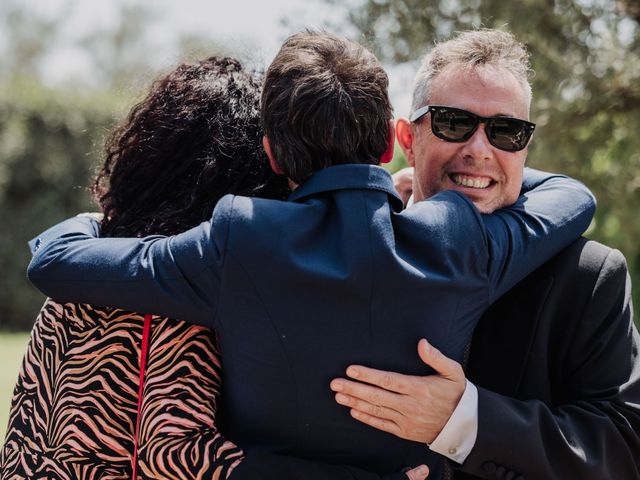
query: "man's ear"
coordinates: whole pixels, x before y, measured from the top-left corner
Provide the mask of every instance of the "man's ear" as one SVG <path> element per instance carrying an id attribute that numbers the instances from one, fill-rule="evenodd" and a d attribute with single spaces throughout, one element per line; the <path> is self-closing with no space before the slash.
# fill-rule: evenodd
<path id="1" fill-rule="evenodd" d="M 387 142 L 387 148 L 383 154 L 380 158 L 380 163 L 385 164 L 391 162 L 393 158 L 395 147 L 395 132 L 393 120 L 389 120 L 389 130 Z"/>
<path id="2" fill-rule="evenodd" d="M 399 118 L 396 123 L 396 137 L 399 144 L 406 157 L 408 164 L 413 167 L 415 166 L 415 156 L 413 150 L 413 141 L 414 139 L 412 125 L 408 119 L 404 118 Z"/>
<path id="3" fill-rule="evenodd" d="M 270 163 L 271 168 L 273 172 L 279 175 L 283 175 L 284 173 L 282 169 L 278 164 L 272 151 L 268 137 L 265 135 L 262 140 L 263 146 Z"/>

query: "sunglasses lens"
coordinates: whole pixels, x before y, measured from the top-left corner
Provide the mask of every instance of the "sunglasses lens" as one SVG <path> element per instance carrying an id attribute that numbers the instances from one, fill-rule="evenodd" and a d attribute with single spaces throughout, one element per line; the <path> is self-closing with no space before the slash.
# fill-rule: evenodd
<path id="1" fill-rule="evenodd" d="M 478 124 L 478 118 L 468 112 L 456 109 L 435 107 L 431 112 L 432 116 L 432 129 L 435 135 L 443 139 L 451 141 L 464 141 L 474 132 Z"/>
<path id="2" fill-rule="evenodd" d="M 518 151 L 525 148 L 531 135 L 531 130 L 527 128 L 526 123 L 518 119 L 506 118 L 503 119 L 498 117 L 491 120 L 487 126 L 487 132 L 490 142 L 496 147 L 506 151 Z"/>
<path id="3" fill-rule="evenodd" d="M 485 132 L 491 145 L 502 150 L 511 152 L 520 151 L 526 147 L 532 135 L 535 125 L 520 119 L 508 117 L 481 117 L 461 109 L 441 106 L 430 106 L 428 111 L 431 115 L 431 123 L 432 131 L 438 138 L 452 142 L 464 142 L 471 138 L 481 122 L 485 123 Z"/>

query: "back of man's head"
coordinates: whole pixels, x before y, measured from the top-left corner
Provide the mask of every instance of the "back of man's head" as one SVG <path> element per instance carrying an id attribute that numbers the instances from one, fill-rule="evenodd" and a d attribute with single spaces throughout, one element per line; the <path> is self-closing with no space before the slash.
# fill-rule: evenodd
<path id="1" fill-rule="evenodd" d="M 437 44 L 423 59 L 419 70 L 415 77 L 412 104 L 412 112 L 429 103 L 433 80 L 444 70 L 453 66 L 461 68 L 470 69 L 487 66 L 504 69 L 512 74 L 521 86 L 529 104 L 531 100 L 531 88 L 528 78 L 530 71 L 529 54 L 524 45 L 516 40 L 512 34 L 505 31 L 489 29 L 479 29 L 462 32 L 450 40 Z"/>
<path id="2" fill-rule="evenodd" d="M 328 33 L 307 31 L 288 37 L 266 73 L 262 101 L 262 119 L 273 157 L 284 174 L 296 183 L 302 183 L 316 171 L 334 165 L 350 163 L 377 164 L 387 148 L 392 110 L 387 91 L 388 77 L 374 55 L 359 44 Z"/>

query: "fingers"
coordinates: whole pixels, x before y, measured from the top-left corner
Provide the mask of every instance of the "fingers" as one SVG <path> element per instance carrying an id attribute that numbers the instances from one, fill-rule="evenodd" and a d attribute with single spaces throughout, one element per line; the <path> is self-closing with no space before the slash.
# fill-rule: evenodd
<path id="1" fill-rule="evenodd" d="M 394 186 L 396 190 L 402 199 L 405 205 L 412 193 L 414 171 L 413 167 L 407 167 L 396 172 L 393 176 Z"/>
<path id="2" fill-rule="evenodd" d="M 399 183 L 412 182 L 414 175 L 414 167 L 405 167 L 393 173 L 392 177 L 395 183 Z"/>
<path id="3" fill-rule="evenodd" d="M 457 362 L 447 357 L 434 347 L 425 339 L 421 339 L 418 344 L 418 353 L 423 362 L 433 368 L 437 373 L 443 377 L 454 380 L 459 380 L 464 378 L 464 373 L 461 365 Z"/>
<path id="4" fill-rule="evenodd" d="M 410 470 L 405 473 L 409 480 L 423 480 L 427 478 L 429 474 L 429 468 L 425 465 L 421 465 L 417 467 Z"/>
<path id="5" fill-rule="evenodd" d="M 358 400 L 376 406 L 383 406 L 397 411 L 398 398 L 396 393 L 390 392 L 378 387 L 351 381 L 344 379 L 335 379 L 330 383 L 330 388 L 334 391 L 352 398 L 354 402 Z"/>
<path id="6" fill-rule="evenodd" d="M 348 367 L 346 372 L 349 377 L 356 379 L 359 381 L 378 386 L 386 390 L 399 393 L 408 393 L 410 378 L 407 376 L 402 374 L 374 369 L 358 365 L 353 365 Z"/>
<path id="7" fill-rule="evenodd" d="M 363 400 L 340 393 L 335 394 L 336 401 L 340 404 L 370 415 L 376 417 L 398 422 L 402 414 L 397 411 L 382 405 L 373 404 Z"/>
<path id="8" fill-rule="evenodd" d="M 350 413 L 353 418 L 363 423 L 375 428 L 392 434 L 397 436 L 402 437 L 400 428 L 396 423 L 390 420 L 372 416 L 366 413 L 362 412 L 358 410 L 351 409 Z"/>

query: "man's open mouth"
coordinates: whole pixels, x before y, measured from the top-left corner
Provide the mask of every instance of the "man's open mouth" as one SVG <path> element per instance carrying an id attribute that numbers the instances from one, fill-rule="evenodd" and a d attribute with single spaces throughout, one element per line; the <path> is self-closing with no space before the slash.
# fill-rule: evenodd
<path id="1" fill-rule="evenodd" d="M 494 180 L 488 177 L 480 176 L 474 176 L 459 174 L 453 173 L 455 174 L 449 174 L 449 178 L 450 178 L 452 182 L 459 186 L 470 188 L 479 189 L 484 189 L 488 188 L 496 182 Z"/>

